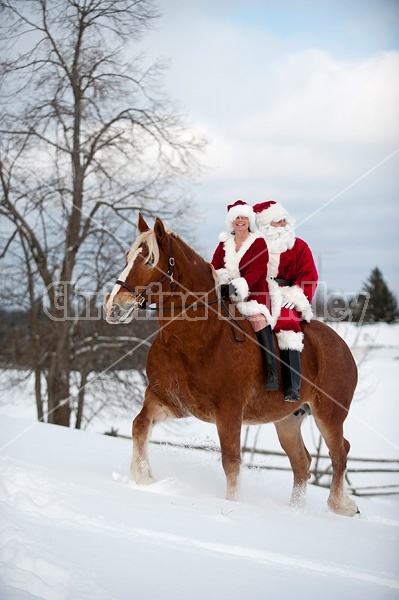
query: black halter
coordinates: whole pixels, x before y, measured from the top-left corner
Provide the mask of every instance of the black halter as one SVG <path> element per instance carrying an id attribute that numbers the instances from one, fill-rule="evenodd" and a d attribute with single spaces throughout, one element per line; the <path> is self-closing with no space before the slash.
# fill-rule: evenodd
<path id="1" fill-rule="evenodd" d="M 125 282 L 117 279 L 116 283 L 125 289 L 134 296 L 140 308 L 145 308 L 148 294 L 155 285 L 161 284 L 169 278 L 171 291 L 173 290 L 174 283 L 173 270 L 175 263 L 175 259 L 172 254 L 172 237 L 169 238 L 170 243 L 169 248 L 168 271 L 161 278 L 158 282 L 153 282 L 148 285 L 142 293 L 138 293 L 130 286 Z M 236 342 L 244 342 L 246 338 L 246 334 L 244 329 L 231 314 L 224 299 L 217 298 L 209 302 L 203 302 L 203 303 L 196 301 L 187 307 L 173 307 L 175 309 L 184 309 L 204 307 L 220 302 L 224 310 L 227 314 L 230 325 Z M 236 332 L 235 328 L 239 328 L 243 337 L 239 337 Z M 163 306 L 158 308 L 164 310 L 167 308 L 171 309 L 172 307 L 167 307 Z"/>
<path id="2" fill-rule="evenodd" d="M 170 236 L 169 241 L 170 243 L 169 248 L 168 271 L 161 278 L 158 282 L 153 282 L 148 285 L 142 293 L 138 293 L 130 286 L 125 282 L 118 279 L 114 284 L 118 284 L 132 294 L 136 300 L 140 308 L 145 308 L 147 300 L 147 296 L 151 291 L 154 285 L 161 284 L 166 280 L 169 279 L 170 283 L 170 289 L 173 290 L 174 280 L 173 273 L 173 269 L 175 265 L 175 260 L 172 254 L 172 239 Z"/>

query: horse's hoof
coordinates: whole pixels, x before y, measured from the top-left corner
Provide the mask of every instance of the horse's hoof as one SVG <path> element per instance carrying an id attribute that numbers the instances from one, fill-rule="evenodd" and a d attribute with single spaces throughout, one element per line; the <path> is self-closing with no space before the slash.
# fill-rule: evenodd
<path id="1" fill-rule="evenodd" d="M 226 494 L 226 500 L 234 502 L 236 502 L 238 501 L 239 493 L 237 489 L 233 489 L 235 490 L 229 490 Z"/>
<path id="2" fill-rule="evenodd" d="M 353 507 L 352 505 L 348 505 L 339 507 L 335 507 L 329 506 L 330 509 L 333 513 L 341 516 L 352 517 L 358 514 L 360 514 L 360 511 L 356 504 L 353 503 Z"/>
<path id="3" fill-rule="evenodd" d="M 145 486 L 150 485 L 156 483 L 156 480 L 152 477 L 143 477 L 141 478 L 136 480 L 137 485 L 143 485 Z"/>
<path id="4" fill-rule="evenodd" d="M 151 473 L 145 473 L 139 472 L 135 469 L 132 466 L 131 470 L 131 474 L 134 480 L 137 485 L 149 485 L 155 483 L 156 481 L 153 477 Z"/>
<path id="5" fill-rule="evenodd" d="M 293 490 L 289 504 L 289 507 L 298 510 L 304 509 L 306 506 L 306 487 L 302 488 L 296 488 Z"/>

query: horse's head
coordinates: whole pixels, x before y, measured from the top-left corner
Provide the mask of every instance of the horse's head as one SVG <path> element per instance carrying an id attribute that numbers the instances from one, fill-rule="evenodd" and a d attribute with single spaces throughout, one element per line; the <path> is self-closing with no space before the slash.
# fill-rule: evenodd
<path id="1" fill-rule="evenodd" d="M 128 323 L 133 319 L 138 310 L 144 306 L 148 296 L 152 295 L 161 289 L 164 282 L 172 280 L 174 259 L 170 256 L 169 237 L 161 220 L 156 218 L 154 229 L 150 230 L 143 217 L 139 213 L 138 226 L 139 234 L 126 256 L 126 264 L 111 293 L 106 296 L 104 304 L 107 322 L 111 324 Z"/>

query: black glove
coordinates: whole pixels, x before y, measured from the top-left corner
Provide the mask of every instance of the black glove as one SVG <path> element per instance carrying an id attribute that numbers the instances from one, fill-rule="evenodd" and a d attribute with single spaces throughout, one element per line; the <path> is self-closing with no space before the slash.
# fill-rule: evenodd
<path id="1" fill-rule="evenodd" d="M 231 283 L 228 284 L 224 284 L 220 285 L 220 296 L 222 299 L 226 299 L 236 294 L 235 286 Z"/>

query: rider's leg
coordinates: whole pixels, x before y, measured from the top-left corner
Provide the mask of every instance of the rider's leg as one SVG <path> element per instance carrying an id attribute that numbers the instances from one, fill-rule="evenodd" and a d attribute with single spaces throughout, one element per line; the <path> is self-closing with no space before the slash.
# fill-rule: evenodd
<path id="1" fill-rule="evenodd" d="M 256 334 L 261 353 L 263 363 L 266 376 L 265 390 L 270 391 L 276 391 L 279 389 L 278 380 L 277 364 L 276 360 L 273 335 L 270 324 L 268 326 L 264 315 L 260 314 L 248 317 Z"/>
<path id="2" fill-rule="evenodd" d="M 285 402 L 296 402 L 300 400 L 301 368 L 300 353 L 303 348 L 303 334 L 300 327 L 299 315 L 293 310 L 281 308 L 281 313 L 275 328 L 280 351 L 281 371 Z"/>

